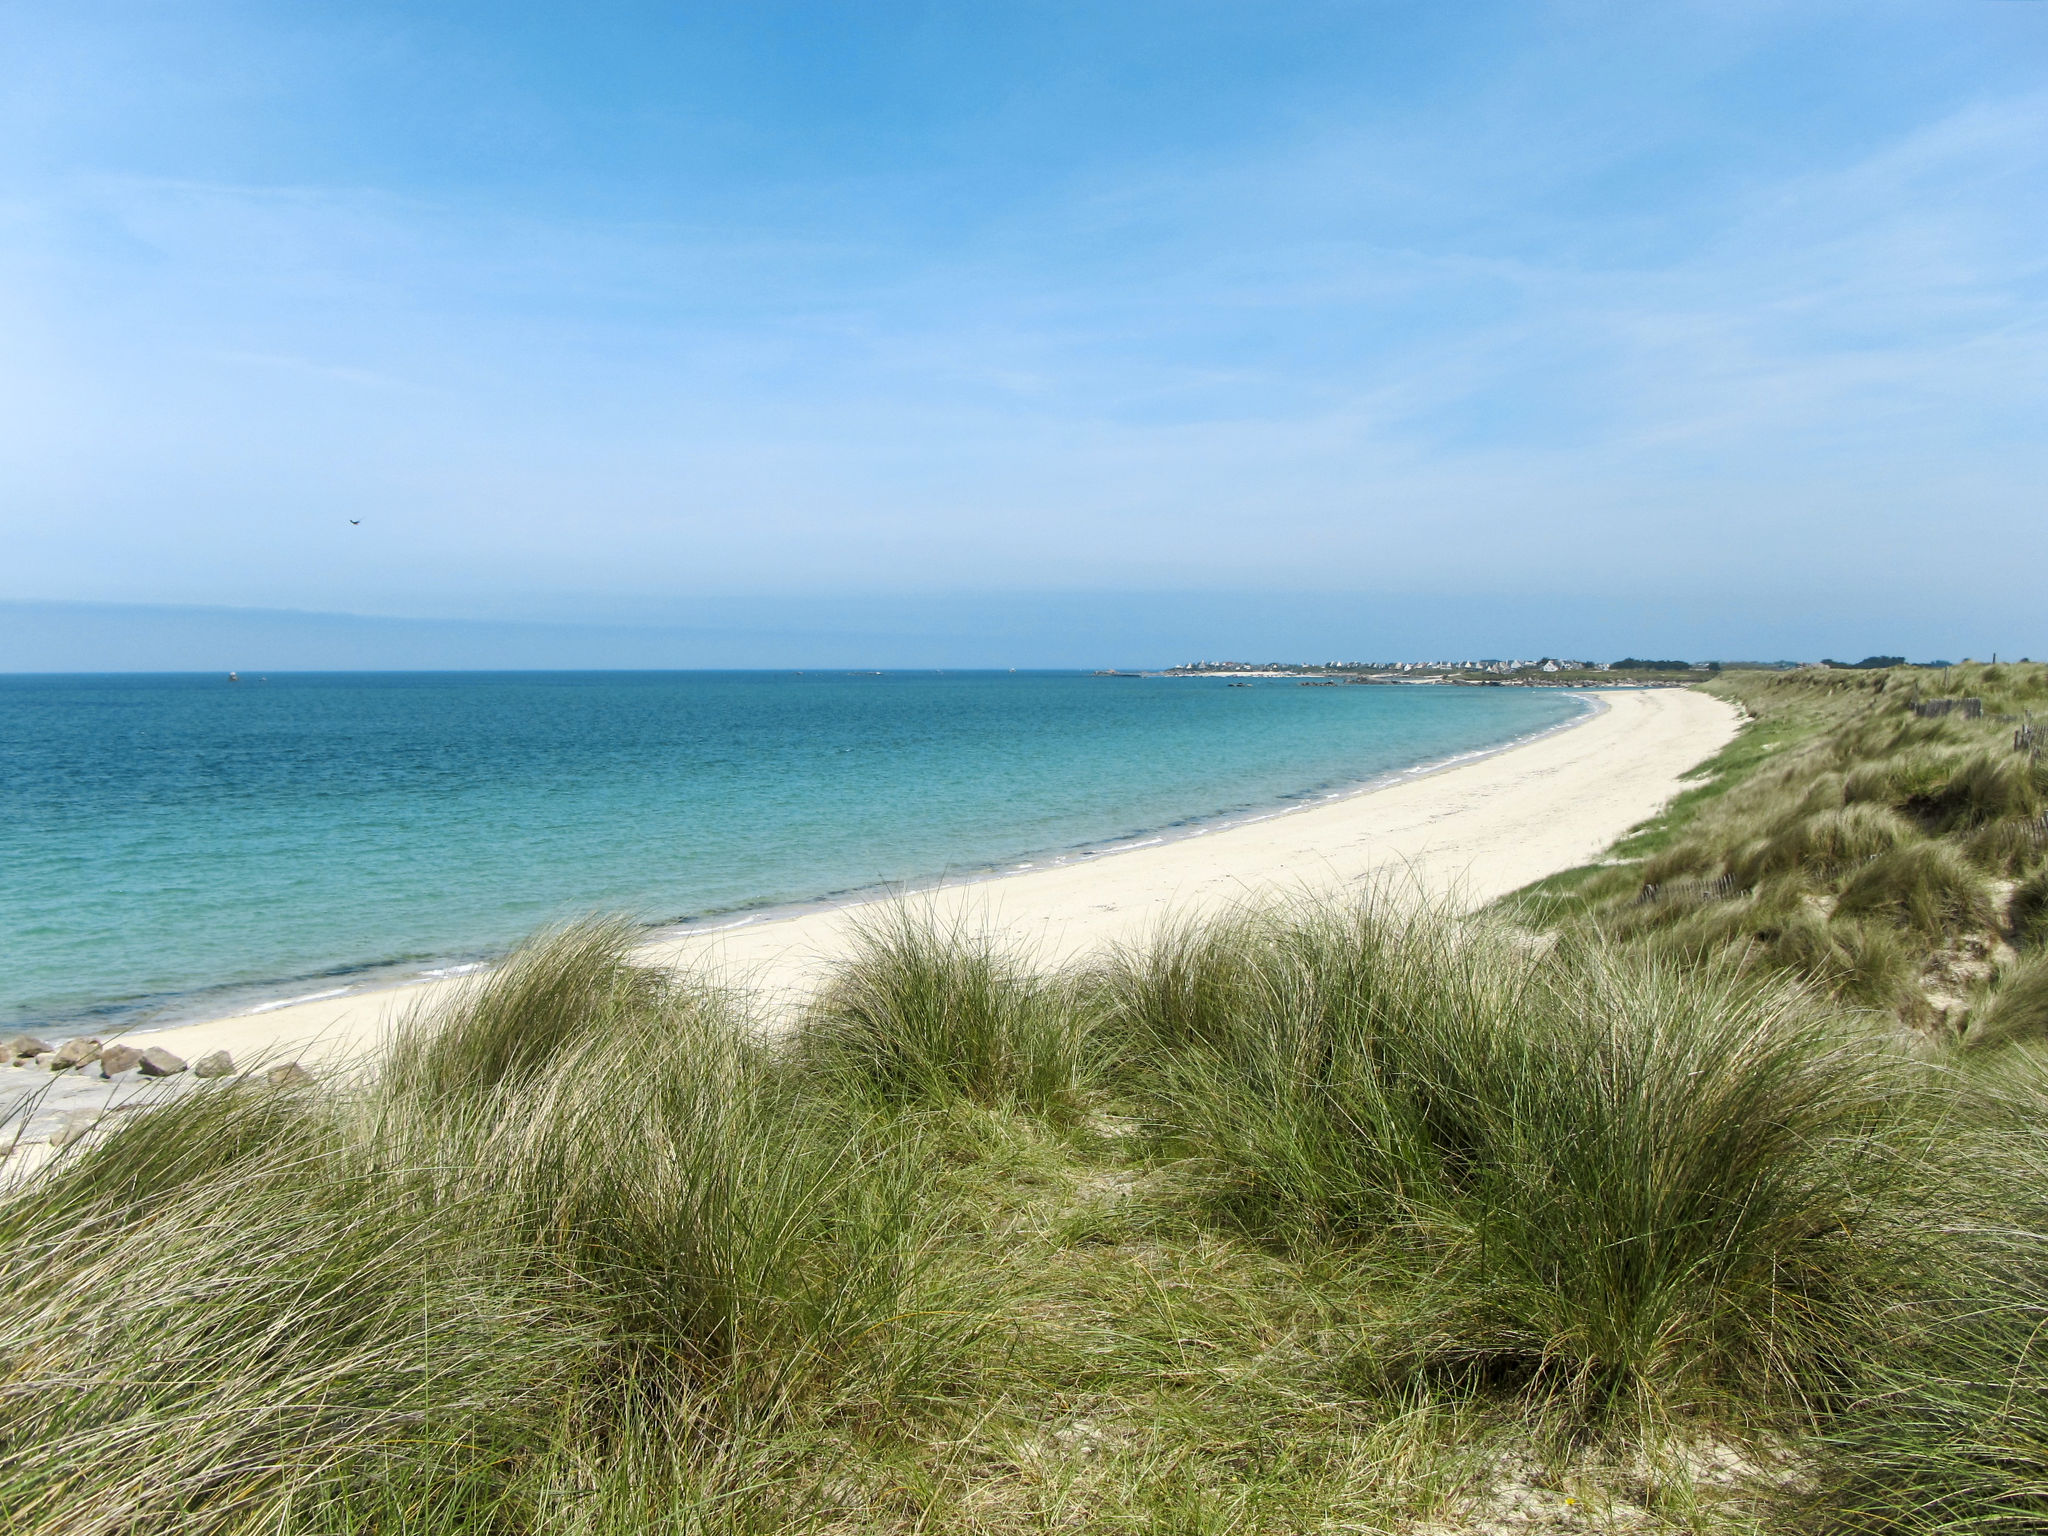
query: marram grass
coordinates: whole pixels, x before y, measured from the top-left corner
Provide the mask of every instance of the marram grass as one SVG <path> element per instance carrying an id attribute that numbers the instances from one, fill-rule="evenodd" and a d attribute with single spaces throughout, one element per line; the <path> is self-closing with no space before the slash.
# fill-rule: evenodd
<path id="1" fill-rule="evenodd" d="M 0 1327 L 0 1500 L 10 1532 L 291 1529 L 371 1523 L 410 1530 L 410 1508 L 457 1528 L 552 1529 L 622 1465 L 667 1464 L 715 1485 L 729 1448 L 809 1418 L 863 1420 L 925 1390 L 988 1319 L 991 1297 L 965 1291 L 925 1199 L 927 1150 L 912 1130 L 875 1134 L 857 1106 L 798 1094 L 724 998 L 628 966 L 617 925 L 592 925 L 542 939 L 431 1026 L 415 1020 L 374 1082 L 287 1097 L 240 1083 L 207 1089 L 56 1162 L 1 1204 L 9 1310 Z"/>
<path id="2" fill-rule="evenodd" d="M 898 1109 L 939 1107 L 959 1097 L 984 1105 L 1010 1104 L 1047 1116 L 1074 1107 L 1090 1072 L 1086 1023 L 1071 991 L 1056 979 L 1040 976 L 988 934 L 939 920 L 929 907 L 903 902 L 884 905 L 853 928 L 851 955 L 803 1016 L 795 1053 L 813 1072 L 874 1103 Z"/>
<path id="3" fill-rule="evenodd" d="M 1724 674 L 1707 687 L 1747 708 L 1751 717 L 1737 741 L 1698 772 L 1701 781 L 1656 822 L 1623 841 L 1602 865 L 1553 877 L 1509 903 L 1522 921 L 1589 931 L 1691 963 L 1706 959 L 1777 972 L 1847 1004 L 1887 1012 L 1939 1049 L 1971 1036 L 2010 969 L 2001 954 L 2038 943 L 2035 923 L 2048 870 L 2048 757 L 2029 747 L 2028 719 L 2048 707 L 2048 666 L 2015 666 Z M 1977 699 L 1983 713 L 1922 716 L 1915 709 L 1934 697 Z"/>
<path id="4" fill-rule="evenodd" d="M 1842 1299 L 1861 1283 L 1895 1160 L 1888 1137 L 1913 1086 L 1904 1063 L 1783 984 L 1595 950 L 1536 955 L 1502 933 L 1436 913 L 1294 908 L 1179 934 L 1125 963 L 1107 982 L 1120 1000 L 1111 1025 L 1135 1042 L 1128 1071 L 1173 1145 L 1210 1169 L 1210 1203 L 1224 1221 L 1298 1250 L 1338 1244 L 1385 1268 L 1400 1303 L 1389 1366 L 1555 1388 L 1594 1411 L 1619 1399 L 1672 1408 L 1720 1390 L 1755 1401 L 1809 1402 L 1839 1368 Z"/>
<path id="5" fill-rule="evenodd" d="M 634 967 L 626 928 L 595 923 L 541 938 L 440 1018 L 413 1020 L 377 1075 L 285 1093 L 227 1082 L 65 1153 L 0 1196 L 0 1529 L 13 1532 L 1247 1531 L 1459 1529 L 1520 1498 L 1703 1529 L 1993 1531 L 2047 1520 L 2048 1428 L 2038 1346 L 2042 1082 L 2023 1046 L 1935 1064 L 1777 973 L 1574 935 L 1555 945 L 1442 911 L 1293 904 L 1187 925 L 1084 975 L 1046 975 L 982 937 L 911 918 L 873 930 L 792 1034 L 766 1034 L 743 996 Z"/>

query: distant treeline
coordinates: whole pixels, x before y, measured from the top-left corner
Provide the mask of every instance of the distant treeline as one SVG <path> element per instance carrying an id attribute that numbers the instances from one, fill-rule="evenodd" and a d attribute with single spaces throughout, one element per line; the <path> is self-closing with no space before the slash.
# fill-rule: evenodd
<path id="1" fill-rule="evenodd" d="M 1683 671 L 1694 670 L 1694 664 L 1688 661 L 1671 659 L 1643 659 L 1630 657 L 1611 663 L 1611 669 Z"/>

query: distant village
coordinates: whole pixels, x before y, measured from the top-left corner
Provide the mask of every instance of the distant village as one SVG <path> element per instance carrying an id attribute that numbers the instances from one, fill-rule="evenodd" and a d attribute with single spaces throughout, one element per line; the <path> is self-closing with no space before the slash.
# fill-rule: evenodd
<path id="1" fill-rule="evenodd" d="M 1196 661 L 1156 671 L 1141 672 L 1104 669 L 1098 676 L 1206 677 L 1292 679 L 1307 684 L 1374 683 L 1449 683 L 1495 685 L 1645 686 L 1699 681 L 1729 671 L 1847 670 L 1860 671 L 1896 668 L 1945 669 L 1954 664 L 1945 660 L 1910 662 L 1900 655 L 1873 655 L 1854 662 L 1825 659 L 1818 662 L 1741 660 L 1692 662 L 1687 660 L 1628 657 L 1609 662 L 1555 657 L 1372 662 L 1358 661 L 1298 662 Z"/>
<path id="2" fill-rule="evenodd" d="M 1546 684 L 1609 685 L 1691 681 L 1720 671 L 1720 664 L 1632 658 L 1609 662 L 1554 657 L 1383 662 L 1331 661 L 1322 663 L 1225 661 L 1196 661 L 1152 672 L 1101 671 L 1099 676 L 1224 677 L 1237 682 L 1257 678 L 1294 680 L 1306 685 L 1429 683 L 1538 686 Z"/>
<path id="3" fill-rule="evenodd" d="M 1611 670 L 1607 663 L 1544 657 L 1535 659 L 1497 659 L 1415 662 L 1385 662 L 1265 663 L 1200 661 L 1166 669 L 1163 675 L 1198 675 L 1224 673 L 1298 674 L 1303 673 L 1365 675 L 1377 674 L 1480 673 L 1507 675 L 1523 672 L 1555 673 Z M 1685 668 L 1689 664 L 1677 663 L 1674 669 Z M 1626 662 L 1615 664 L 1627 669 L 1631 664 Z"/>

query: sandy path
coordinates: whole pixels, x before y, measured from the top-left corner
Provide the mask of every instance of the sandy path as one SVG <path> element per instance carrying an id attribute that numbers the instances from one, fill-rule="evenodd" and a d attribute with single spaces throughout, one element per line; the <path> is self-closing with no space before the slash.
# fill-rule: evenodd
<path id="1" fill-rule="evenodd" d="M 1680 775 L 1725 744 L 1739 723 L 1733 706 L 1688 689 L 1603 693 L 1604 712 L 1518 748 L 1362 793 L 1151 846 L 950 887 L 928 896 L 941 914 L 999 927 L 1049 960 L 1063 960 L 1103 945 L 1141 938 L 1170 915 L 1210 910 L 1265 891 L 1340 891 L 1391 878 L 1478 905 L 1560 869 L 1587 862 L 1677 793 Z M 260 1056 L 329 1059 L 370 1046 L 402 1011 L 441 996 L 456 983 L 442 981 L 136 1034 L 130 1043 L 161 1043 L 189 1059 L 225 1047 L 240 1061 Z M 642 953 L 651 964 L 702 965 L 785 998 L 800 995 L 843 946 L 858 904 L 650 944 Z"/>

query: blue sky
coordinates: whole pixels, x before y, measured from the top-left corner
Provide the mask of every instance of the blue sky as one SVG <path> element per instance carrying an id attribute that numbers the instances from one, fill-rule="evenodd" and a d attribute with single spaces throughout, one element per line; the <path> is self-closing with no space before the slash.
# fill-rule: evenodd
<path id="1" fill-rule="evenodd" d="M 1158 622 L 1115 642 L 1391 654 L 1691 645 L 1725 655 L 1891 649 L 2048 651 L 2048 3 L 1288 4 L 28 4 L 0 13 L 0 600 L 298 609 L 435 619 L 796 633 L 808 604 L 948 635 L 985 599 L 1021 663 L 1056 660 L 1083 613 L 1109 636 L 1126 609 Z"/>

